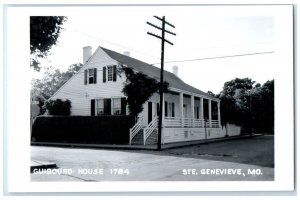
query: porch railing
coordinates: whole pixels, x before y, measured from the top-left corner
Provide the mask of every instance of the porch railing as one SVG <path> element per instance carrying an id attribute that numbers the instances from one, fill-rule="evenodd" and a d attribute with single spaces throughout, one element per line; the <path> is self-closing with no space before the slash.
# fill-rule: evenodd
<path id="1" fill-rule="evenodd" d="M 165 117 L 164 120 L 164 127 L 193 127 L 204 128 L 205 126 L 205 120 L 203 119 L 184 118 L 166 117 Z M 220 127 L 219 122 L 218 120 L 211 120 L 211 122 L 209 121 L 206 122 L 206 126 L 209 127 L 210 127 L 210 122 L 212 128 L 218 128 Z"/>
<path id="2" fill-rule="evenodd" d="M 135 137 L 138 132 L 142 129 L 143 125 L 143 118 L 141 118 L 143 117 L 139 118 L 136 124 L 131 128 L 130 129 L 129 140 L 129 144 L 131 144 L 132 139 Z"/>
<path id="3" fill-rule="evenodd" d="M 158 121 L 158 117 L 154 117 L 154 119 L 148 124 L 146 128 L 144 128 L 144 144 L 145 146 L 146 142 L 147 139 L 156 128 L 157 130 Z"/>

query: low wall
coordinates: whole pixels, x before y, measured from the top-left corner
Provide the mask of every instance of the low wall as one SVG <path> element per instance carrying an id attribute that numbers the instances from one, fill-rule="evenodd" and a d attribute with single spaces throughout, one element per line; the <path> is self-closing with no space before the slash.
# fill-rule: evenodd
<path id="1" fill-rule="evenodd" d="M 222 131 L 225 136 L 227 132 L 228 137 L 229 136 L 236 136 L 241 134 L 241 127 L 239 126 L 237 126 L 233 124 L 229 124 L 227 123 L 225 127 L 222 128 Z"/>
<path id="2" fill-rule="evenodd" d="M 180 128 L 165 128 L 167 127 L 162 128 L 162 132 L 163 136 L 162 143 L 182 142 L 185 141 L 203 140 L 207 137 L 207 139 L 219 138 L 227 136 L 237 136 L 241 134 L 241 127 L 233 124 L 227 124 L 225 127 L 221 128 L 207 128 L 206 131 L 207 135 L 206 137 L 205 134 L 205 128 L 184 128 L 186 127 Z"/>
<path id="3" fill-rule="evenodd" d="M 216 138 L 225 137 L 225 133 L 223 132 L 221 128 L 207 128 L 206 131 L 206 136 L 205 133 L 205 128 L 167 128 L 163 127 L 162 130 L 163 136 L 162 143 L 182 142 L 185 141 L 204 140 L 207 135 L 207 139 L 211 139 Z"/>

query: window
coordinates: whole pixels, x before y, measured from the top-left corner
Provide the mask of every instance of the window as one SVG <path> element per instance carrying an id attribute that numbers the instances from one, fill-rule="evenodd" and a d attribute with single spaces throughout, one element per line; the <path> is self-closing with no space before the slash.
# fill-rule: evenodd
<path id="1" fill-rule="evenodd" d="M 108 66 L 107 70 L 108 72 L 107 79 L 108 81 L 112 81 L 113 79 L 113 67 L 112 66 Z"/>
<path id="2" fill-rule="evenodd" d="M 113 98 L 115 99 L 111 99 L 113 100 L 112 105 L 112 111 L 113 115 L 120 115 L 121 113 L 121 98 Z"/>
<path id="3" fill-rule="evenodd" d="M 126 115 L 126 107 L 127 101 L 125 97 L 121 98 L 116 98 L 110 99 L 112 98 L 91 99 L 91 116 L 100 115 Z"/>
<path id="4" fill-rule="evenodd" d="M 175 103 L 171 102 L 169 102 L 165 101 L 165 116 L 168 117 L 175 117 Z"/>
<path id="5" fill-rule="evenodd" d="M 103 82 L 110 81 L 111 81 L 115 82 L 117 78 L 117 66 L 115 65 L 111 66 L 109 66 L 103 67 Z"/>
<path id="6" fill-rule="evenodd" d="M 84 84 L 87 85 L 87 83 L 90 84 L 96 84 L 97 80 L 97 69 L 95 68 L 90 68 L 92 69 L 88 69 L 84 70 Z"/>
<path id="7" fill-rule="evenodd" d="M 196 106 L 194 108 L 194 117 L 195 119 L 199 119 L 199 108 L 200 107 Z"/>
<path id="8" fill-rule="evenodd" d="M 104 113 L 104 99 L 97 99 L 96 102 L 96 115 L 103 115 Z"/>
<path id="9" fill-rule="evenodd" d="M 94 82 L 94 69 L 90 69 L 88 70 L 89 76 L 89 84 L 95 83 Z"/>

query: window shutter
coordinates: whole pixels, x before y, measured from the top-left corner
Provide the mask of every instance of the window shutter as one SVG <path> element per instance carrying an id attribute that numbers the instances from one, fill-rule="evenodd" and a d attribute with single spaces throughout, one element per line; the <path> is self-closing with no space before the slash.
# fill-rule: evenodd
<path id="1" fill-rule="evenodd" d="M 97 81 L 97 68 L 94 68 L 94 82 L 96 85 Z"/>
<path id="2" fill-rule="evenodd" d="M 168 114 L 168 104 L 166 100 L 165 102 L 165 115 L 167 118 Z"/>
<path id="3" fill-rule="evenodd" d="M 106 82 L 106 67 L 103 67 L 103 82 Z"/>
<path id="4" fill-rule="evenodd" d="M 111 99 L 104 99 L 104 114 L 107 115 L 111 115 Z"/>
<path id="5" fill-rule="evenodd" d="M 84 84 L 87 85 L 87 70 L 84 70 Z"/>
<path id="6" fill-rule="evenodd" d="M 115 64 L 113 67 L 113 81 L 115 82 L 117 78 L 117 67 Z"/>
<path id="7" fill-rule="evenodd" d="M 126 115 L 126 106 L 127 102 L 125 97 L 123 98 L 121 98 L 121 115 Z"/>
<path id="8" fill-rule="evenodd" d="M 175 105 L 173 101 L 172 104 L 172 117 L 175 117 Z"/>
<path id="9" fill-rule="evenodd" d="M 91 102 L 91 116 L 95 116 L 95 99 L 92 99 Z"/>

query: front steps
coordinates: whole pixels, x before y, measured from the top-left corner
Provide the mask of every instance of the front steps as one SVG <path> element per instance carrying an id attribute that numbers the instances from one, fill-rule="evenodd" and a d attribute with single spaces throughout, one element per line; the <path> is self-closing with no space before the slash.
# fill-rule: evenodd
<path id="1" fill-rule="evenodd" d="M 144 137 L 143 133 L 144 129 L 141 129 L 135 136 L 132 140 L 131 143 L 133 145 L 144 145 Z M 157 138 L 158 132 L 156 128 L 150 135 L 147 139 L 146 141 L 146 145 L 157 144 Z"/>

